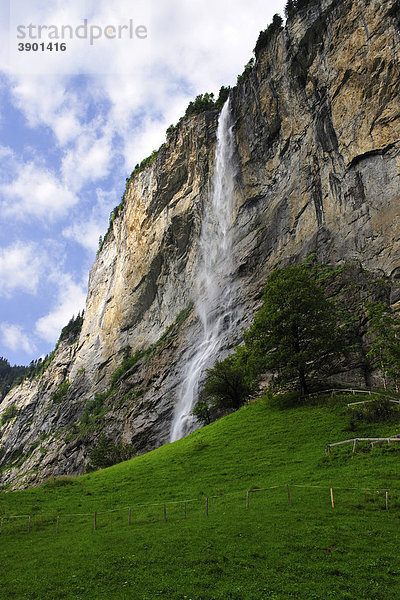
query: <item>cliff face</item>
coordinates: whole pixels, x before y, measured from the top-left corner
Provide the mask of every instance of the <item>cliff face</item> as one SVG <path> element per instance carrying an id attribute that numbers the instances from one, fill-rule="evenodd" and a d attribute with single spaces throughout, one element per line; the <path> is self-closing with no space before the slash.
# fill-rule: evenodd
<path id="1" fill-rule="evenodd" d="M 237 148 L 233 262 L 235 266 L 236 302 L 241 319 L 224 336 L 221 354 L 238 341 L 256 309 L 266 276 L 278 261 L 299 260 L 313 250 L 322 262 L 360 261 L 363 267 L 400 279 L 400 3 L 393 0 L 323 0 L 292 18 L 284 30 L 270 41 L 249 77 L 232 91 L 231 102 Z M 210 111 L 182 122 L 149 168 L 137 175 L 127 190 L 126 202 L 91 270 L 84 324 L 78 343 L 61 342 L 49 369 L 39 378 L 12 389 L 0 406 L 0 418 L 12 405 L 19 413 L 1 426 L 0 479 L 3 484 L 17 487 L 40 481 L 51 474 L 82 473 L 99 434 L 133 444 L 139 452 L 167 442 L 174 405 L 190 352 L 198 339 L 200 328 L 195 309 L 191 308 L 197 275 L 202 214 L 210 196 L 214 163 L 218 111 Z M 116 378 L 110 391 L 110 376 L 125 358 L 139 350 L 148 350 Z M 53 395 L 62 388 L 66 393 Z"/>
<path id="2" fill-rule="evenodd" d="M 248 219 L 257 213 L 256 222 L 266 228 L 261 235 L 256 235 L 248 254 L 261 244 L 261 254 L 270 266 L 280 259 L 295 255 L 303 255 L 311 248 L 317 249 L 321 258 L 331 261 L 359 259 L 367 269 L 379 268 L 394 275 L 399 265 L 399 142 L 400 132 L 399 109 L 399 39 L 398 2 L 326 1 L 290 22 L 286 30 L 264 53 L 254 74 L 236 91 L 235 100 L 243 192 L 239 227 L 244 228 Z"/>

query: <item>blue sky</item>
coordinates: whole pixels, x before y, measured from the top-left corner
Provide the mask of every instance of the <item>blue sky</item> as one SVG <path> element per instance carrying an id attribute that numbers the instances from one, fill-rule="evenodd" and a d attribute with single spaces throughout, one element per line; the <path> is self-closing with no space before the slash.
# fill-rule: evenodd
<path id="1" fill-rule="evenodd" d="M 107 230 L 110 211 L 119 203 L 125 187 L 125 180 L 136 164 L 164 141 L 166 128 L 179 119 L 191 99 L 205 91 L 218 92 L 221 85 L 233 85 L 252 53 L 259 31 L 267 26 L 276 12 L 283 14 L 284 1 L 252 0 L 201 0 L 0 0 L 0 34 L 3 41 L 0 53 L 0 353 L 14 364 L 25 364 L 51 351 L 63 326 L 84 307 L 89 270 L 95 258 L 99 237 Z M 49 35 L 61 30 L 62 25 L 69 26 L 74 39 L 65 39 L 66 51 L 48 50 Z M 79 38 L 74 33 L 86 20 L 97 40 Z M 29 24 L 44 26 L 40 38 L 28 38 Z M 37 51 L 18 51 L 18 43 L 38 43 Z M 25 31 L 25 38 L 19 40 L 17 31 Z"/>

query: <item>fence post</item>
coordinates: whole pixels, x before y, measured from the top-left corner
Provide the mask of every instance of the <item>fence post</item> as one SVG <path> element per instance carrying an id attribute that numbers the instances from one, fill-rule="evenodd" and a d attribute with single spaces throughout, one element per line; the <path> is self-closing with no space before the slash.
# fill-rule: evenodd
<path id="1" fill-rule="evenodd" d="M 291 505 L 292 504 L 291 499 L 289 485 L 287 485 L 286 488 L 287 488 L 287 492 L 289 505 Z"/>
<path id="2" fill-rule="evenodd" d="M 357 437 L 355 440 L 354 438 L 353 448 L 352 453 L 354 454 L 358 441 Z"/>
<path id="3" fill-rule="evenodd" d="M 389 504 L 388 502 L 389 498 L 389 494 L 387 490 L 385 495 L 386 497 L 386 511 L 390 510 L 389 509 Z"/>
<path id="4" fill-rule="evenodd" d="M 128 525 L 131 525 L 131 507 L 129 507 L 128 521 Z"/>
<path id="5" fill-rule="evenodd" d="M 334 503 L 333 488 L 330 488 L 331 503 L 332 507 L 333 509 L 334 507 Z"/>
<path id="6" fill-rule="evenodd" d="M 247 491 L 246 494 L 246 509 L 249 509 L 249 491 Z"/>
<path id="7" fill-rule="evenodd" d="M 167 519 L 166 504 L 164 504 L 164 520 L 166 523 Z"/>
<path id="8" fill-rule="evenodd" d="M 94 515 L 94 532 L 97 528 L 97 512 L 95 512 Z"/>
<path id="9" fill-rule="evenodd" d="M 208 516 L 208 497 L 206 497 L 206 516 Z"/>
<path id="10" fill-rule="evenodd" d="M 59 525 L 60 517 L 58 514 L 57 518 L 56 533 L 59 533 Z"/>

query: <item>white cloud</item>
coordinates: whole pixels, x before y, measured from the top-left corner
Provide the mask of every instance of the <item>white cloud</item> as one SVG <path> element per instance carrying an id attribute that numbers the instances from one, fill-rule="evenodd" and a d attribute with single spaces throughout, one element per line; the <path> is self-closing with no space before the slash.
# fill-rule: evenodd
<path id="1" fill-rule="evenodd" d="M 63 159 L 62 168 L 63 180 L 72 188 L 78 191 L 89 182 L 93 182 L 104 178 L 108 175 L 112 165 L 112 159 L 113 151 L 111 141 L 111 136 L 106 133 L 100 137 L 96 137 L 93 133 L 83 130 L 80 135 L 74 147 L 67 151 Z"/>
<path id="2" fill-rule="evenodd" d="M 78 202 L 78 197 L 69 189 L 59 181 L 53 172 L 34 162 L 19 164 L 15 175 L 11 182 L 0 184 L 0 191 L 4 197 L 1 207 L 4 214 L 22 220 L 32 216 L 50 221 L 54 221 L 65 216 L 70 208 Z"/>
<path id="3" fill-rule="evenodd" d="M 30 354 L 36 350 L 36 346 L 24 332 L 20 326 L 4 322 L 3 321 L 0 325 L 0 331 L 2 338 L 2 342 L 6 348 L 14 352 L 23 350 L 22 351 L 28 354 Z"/>
<path id="4" fill-rule="evenodd" d="M 115 0 L 111 6 L 108 0 L 87 0 L 83 5 L 81 0 L 36 4 L 27 1 L 19 3 L 23 15 L 34 23 L 80 24 L 85 15 L 94 24 L 121 24 L 133 17 L 135 23 L 145 20 L 149 33 L 148 40 L 136 41 L 101 40 L 93 48 L 83 41 L 84 47 L 72 40 L 64 57 L 58 56 L 59 72 L 50 71 L 46 62 L 55 59 L 44 52 L 40 59 L 43 71 L 41 75 L 12 72 L 12 90 L 15 102 L 33 127 L 44 125 L 51 128 L 60 147 L 69 146 L 64 161 L 64 173 L 67 179 L 76 169 L 75 190 L 81 180 L 91 181 L 104 176 L 113 161 L 113 151 L 124 151 L 127 165 L 132 165 L 163 141 L 165 127 L 178 119 L 189 99 L 204 91 L 217 91 L 222 84 L 235 84 L 236 77 L 250 57 L 259 31 L 267 26 L 275 12 L 283 12 L 285 0 L 252 0 L 244 4 L 241 0 L 191 0 L 170 0 L 156 3 L 135 1 L 133 8 L 131 0 Z M 108 105 L 103 123 L 88 114 L 88 106 Z M 81 73 L 90 72 L 86 87 L 73 81 L 72 75 Z M 122 148 L 112 147 L 113 133 L 122 138 Z M 68 74 L 61 72 L 61 63 L 68 62 Z M 152 141 L 147 143 L 150 130 Z"/>
<path id="5" fill-rule="evenodd" d="M 119 202 L 118 197 L 114 192 L 108 193 L 104 192 L 100 189 L 97 190 L 97 200 L 93 205 L 91 211 L 84 220 L 78 219 L 62 231 L 63 236 L 76 242 L 94 255 L 98 248 L 99 244 L 99 237 L 104 235 L 108 226 L 110 211 L 110 207 L 114 207 Z"/>
<path id="6" fill-rule="evenodd" d="M 86 299 L 86 286 L 75 282 L 69 274 L 62 274 L 58 276 L 57 286 L 58 284 L 58 298 L 54 307 L 48 314 L 40 318 L 36 323 L 35 329 L 38 336 L 50 343 L 54 343 L 58 340 L 61 330 L 69 321 L 72 316 L 77 314 L 84 308 Z"/>
<path id="7" fill-rule="evenodd" d="M 37 245 L 32 243 L 25 244 L 19 240 L 8 247 L 0 248 L 0 296 L 11 297 L 17 290 L 31 294 L 35 294 L 37 290 L 41 275 L 46 268 L 47 258 L 43 251 L 39 249 Z"/>
<path id="8" fill-rule="evenodd" d="M 99 239 L 104 233 L 104 226 L 93 217 L 88 220 L 76 222 L 62 231 L 63 235 L 68 239 L 74 240 L 90 252 L 96 252 L 99 246 Z"/>
<path id="9" fill-rule="evenodd" d="M 81 134 L 81 126 L 76 114 L 75 115 L 72 109 L 68 109 L 57 114 L 52 121 L 51 125 L 55 135 L 60 145 L 63 146 L 75 139 Z"/>

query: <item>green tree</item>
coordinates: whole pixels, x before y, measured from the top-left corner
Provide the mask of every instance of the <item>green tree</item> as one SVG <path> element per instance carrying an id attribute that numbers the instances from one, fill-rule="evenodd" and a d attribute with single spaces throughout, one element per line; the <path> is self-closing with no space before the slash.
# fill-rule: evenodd
<path id="1" fill-rule="evenodd" d="M 253 324 L 245 335 L 245 343 L 250 355 L 250 365 L 253 377 L 262 372 L 270 371 L 274 373 L 274 385 L 282 388 L 297 384 L 303 396 L 308 393 L 310 380 L 315 377 L 319 377 L 330 372 L 341 357 L 344 350 L 344 337 L 339 325 L 336 307 L 333 301 L 326 299 L 323 291 L 314 280 L 310 272 L 304 265 L 288 267 L 274 271 L 267 280 L 263 298 L 263 305 L 256 315 Z"/>
<path id="2" fill-rule="evenodd" d="M 285 9 L 285 14 L 288 19 L 292 18 L 296 13 L 312 4 L 320 4 L 320 0 L 288 0 Z"/>
<path id="3" fill-rule="evenodd" d="M 291 18 L 295 14 L 296 10 L 295 1 L 293 0 L 288 0 L 288 1 L 285 7 L 285 15 L 287 18 Z"/>
<path id="4" fill-rule="evenodd" d="M 227 87 L 223 86 L 220 89 L 218 97 L 214 105 L 218 108 L 222 108 L 228 98 L 229 94 L 231 90 L 230 86 Z"/>
<path id="5" fill-rule="evenodd" d="M 243 71 L 242 74 L 238 75 L 237 78 L 237 84 L 239 84 L 243 82 L 251 73 L 254 67 L 255 62 L 253 57 L 252 57 L 245 66 Z"/>
<path id="6" fill-rule="evenodd" d="M 209 404 L 206 400 L 199 400 L 196 404 L 192 412 L 192 413 L 196 418 L 202 425 L 209 425 L 212 421 L 214 416 L 212 412 L 211 408 Z"/>
<path id="7" fill-rule="evenodd" d="M 265 30 L 261 31 L 257 40 L 256 45 L 253 51 L 257 59 L 263 49 L 268 45 L 269 41 L 273 38 L 275 34 L 282 30 L 283 20 L 279 14 L 274 14 L 272 23 Z"/>
<path id="8" fill-rule="evenodd" d="M 387 388 L 390 380 L 394 383 L 396 390 L 399 391 L 400 377 L 400 317 L 393 312 L 390 307 L 382 302 L 376 302 L 368 305 L 367 316 L 371 328 L 370 330 L 373 336 L 373 340 L 371 344 L 371 348 L 367 355 L 372 359 L 382 374 L 385 389 Z"/>
<path id="9" fill-rule="evenodd" d="M 20 381 L 21 381 L 28 371 L 28 367 L 22 366 L 11 366 L 8 360 L 0 356 L 0 402 L 14 385 Z"/>
<path id="10" fill-rule="evenodd" d="M 252 381 L 249 377 L 246 364 L 245 355 L 245 351 L 242 347 L 238 347 L 234 353 L 222 361 L 217 361 L 213 368 L 207 370 L 206 378 L 203 393 L 205 399 L 210 401 L 213 406 L 217 409 L 232 409 L 236 410 L 245 403 L 248 396 L 252 393 L 253 389 Z"/>
<path id="11" fill-rule="evenodd" d="M 195 98 L 195 100 L 190 102 L 187 108 L 185 113 L 185 117 L 201 113 L 208 110 L 212 110 L 215 106 L 214 95 L 213 93 L 206 93 L 200 94 Z"/>

